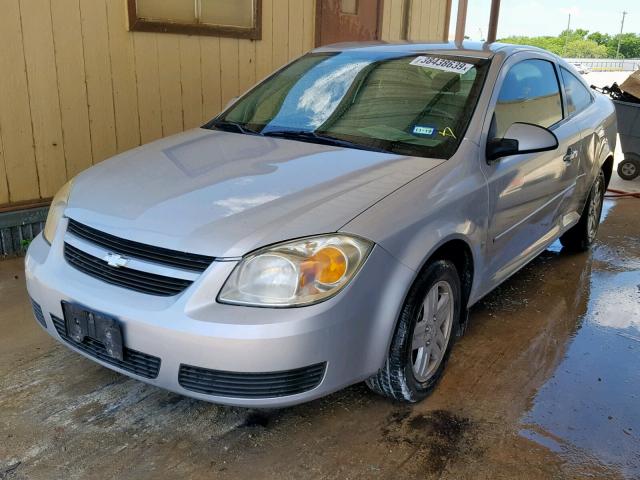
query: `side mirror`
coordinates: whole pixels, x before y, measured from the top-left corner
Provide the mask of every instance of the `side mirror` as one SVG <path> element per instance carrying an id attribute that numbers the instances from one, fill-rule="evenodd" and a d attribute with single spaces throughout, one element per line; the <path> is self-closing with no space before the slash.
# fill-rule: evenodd
<path id="1" fill-rule="evenodd" d="M 505 134 L 503 138 L 490 140 L 487 144 L 487 159 L 491 161 L 510 155 L 532 153 L 555 150 L 559 145 L 556 135 L 548 129 L 537 125 L 525 123 L 517 122 L 511 125 Z"/>

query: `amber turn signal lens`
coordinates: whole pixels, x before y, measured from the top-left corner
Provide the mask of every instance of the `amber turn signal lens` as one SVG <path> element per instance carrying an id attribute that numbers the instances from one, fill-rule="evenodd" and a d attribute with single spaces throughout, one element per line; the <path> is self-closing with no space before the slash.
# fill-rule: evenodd
<path id="1" fill-rule="evenodd" d="M 311 258 L 316 261 L 318 265 L 317 270 L 317 281 L 324 284 L 333 284 L 340 280 L 345 274 L 347 270 L 347 260 L 342 251 L 337 248 L 329 246 L 322 249 L 315 253 L 315 255 Z"/>
<path id="2" fill-rule="evenodd" d="M 330 246 L 322 248 L 318 251 L 301 265 L 301 277 L 300 282 L 301 286 L 307 285 L 315 281 L 324 284 L 333 284 L 339 281 L 345 274 L 347 270 L 347 260 L 343 252 L 335 247 Z"/>

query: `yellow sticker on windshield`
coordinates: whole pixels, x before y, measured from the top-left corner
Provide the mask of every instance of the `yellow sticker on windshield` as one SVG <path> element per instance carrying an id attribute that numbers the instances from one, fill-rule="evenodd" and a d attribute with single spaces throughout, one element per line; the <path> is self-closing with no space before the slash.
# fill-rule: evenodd
<path id="1" fill-rule="evenodd" d="M 454 133 L 450 127 L 446 127 L 438 133 L 444 137 L 451 137 L 455 139 L 457 139 L 456 135 Z"/>

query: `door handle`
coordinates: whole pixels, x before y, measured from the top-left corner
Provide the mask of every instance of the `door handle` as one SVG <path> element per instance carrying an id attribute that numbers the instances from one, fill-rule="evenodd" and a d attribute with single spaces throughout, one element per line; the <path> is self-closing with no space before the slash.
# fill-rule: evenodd
<path id="1" fill-rule="evenodd" d="M 575 149 L 571 147 L 570 146 L 567 150 L 566 154 L 563 156 L 563 160 L 567 163 L 569 163 L 575 159 L 578 155 L 578 151 Z"/>

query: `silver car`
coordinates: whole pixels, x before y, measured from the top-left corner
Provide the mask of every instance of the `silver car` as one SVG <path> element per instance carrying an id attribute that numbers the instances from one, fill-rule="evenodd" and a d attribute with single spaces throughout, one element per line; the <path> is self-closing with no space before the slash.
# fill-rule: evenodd
<path id="1" fill-rule="evenodd" d="M 612 101 L 592 91 L 566 62 L 543 50 L 523 46 L 467 44 L 462 47 L 451 44 L 348 44 L 319 48 L 289 64 L 246 93 L 207 125 L 125 152 L 82 173 L 55 195 L 44 232 L 31 243 L 26 260 L 26 279 L 36 318 L 50 335 L 73 350 L 120 373 L 181 394 L 212 402 L 253 407 L 285 406 L 311 400 L 363 380 L 375 391 L 397 400 L 415 402 L 425 398 L 439 381 L 455 340 L 465 329 L 468 309 L 559 238 L 566 249 L 587 249 L 597 233 L 604 192 L 611 176 L 617 129 Z"/>

